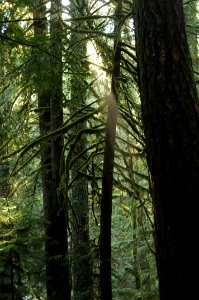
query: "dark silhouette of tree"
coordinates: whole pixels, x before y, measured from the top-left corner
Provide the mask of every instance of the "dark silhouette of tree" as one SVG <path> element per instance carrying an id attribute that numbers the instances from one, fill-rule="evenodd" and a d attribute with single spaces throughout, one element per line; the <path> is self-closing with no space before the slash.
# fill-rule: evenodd
<path id="1" fill-rule="evenodd" d="M 121 50 L 120 43 L 120 24 L 122 12 L 122 0 L 118 0 L 116 4 L 115 15 L 115 32 L 116 36 L 114 45 L 113 62 L 113 70 L 111 88 L 111 95 L 107 99 L 108 111 L 106 127 L 105 134 L 105 141 L 104 156 L 103 167 L 102 188 L 101 207 L 100 230 L 100 279 L 101 299 L 112 299 L 112 292 L 111 269 L 111 228 L 112 206 L 113 178 L 114 160 L 115 146 L 116 130 L 118 113 L 119 91 L 119 83 L 118 79 L 120 75 Z"/>
<path id="2" fill-rule="evenodd" d="M 69 277 L 68 254 L 67 225 L 67 216 L 66 203 L 64 200 L 64 196 L 60 187 L 62 166 L 63 162 L 63 135 L 58 135 L 46 141 L 41 145 L 42 149 L 41 154 L 43 192 L 43 197 L 45 222 L 46 239 L 45 243 L 46 257 L 46 274 L 47 300 L 60 299 L 70 299 L 70 282 Z M 39 88 L 38 95 L 39 121 L 41 134 L 44 135 L 59 128 L 63 122 L 62 91 L 62 29 L 60 16 L 61 12 L 61 1 L 52 1 L 51 6 L 53 18 L 50 23 L 50 33 L 51 47 L 53 56 L 47 59 L 46 63 L 49 63 L 50 81 L 47 85 Z M 45 5 L 38 5 L 34 17 L 39 21 L 35 21 L 35 37 L 45 39 L 46 31 L 45 12 L 46 10 Z M 40 53 L 40 68 L 42 69 L 44 61 L 42 60 L 43 54 Z M 42 72 L 42 76 L 45 76 L 45 72 Z"/>
<path id="3" fill-rule="evenodd" d="M 193 299 L 198 292 L 197 284 L 197 276 L 193 277 L 193 271 L 198 269 L 199 263 L 198 253 L 199 249 L 197 238 L 199 227 L 199 206 L 198 202 L 199 188 L 199 122 L 198 99 L 193 77 L 192 65 L 185 30 L 182 1 L 178 0 L 152 0 L 148 1 L 135 1 L 136 42 L 139 76 L 139 85 L 142 103 L 142 113 L 145 131 L 147 157 L 152 179 L 152 190 L 155 219 L 155 232 L 156 256 L 161 300 L 182 299 Z"/>

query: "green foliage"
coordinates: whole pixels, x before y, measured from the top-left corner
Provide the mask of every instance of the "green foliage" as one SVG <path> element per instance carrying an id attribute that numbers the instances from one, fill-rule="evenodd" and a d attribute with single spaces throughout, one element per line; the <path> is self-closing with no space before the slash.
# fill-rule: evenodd
<path id="1" fill-rule="evenodd" d="M 39 128 L 39 115 L 37 91 L 53 93 L 52 84 L 58 79 L 52 61 L 60 63 L 50 41 L 50 33 L 49 10 L 46 21 L 47 33 L 35 36 L 34 31 L 33 13 L 36 6 L 44 2 L 30 0 L 1 1 L 0 20 L 0 37 L 1 41 L 0 58 L 1 65 L 0 76 L 0 171 L 6 164 L 8 172 L 5 176 L 0 172 L 0 185 L 7 185 L 7 192 L 0 195 L 0 293 L 3 288 L 1 298 L 10 299 L 12 290 L 16 293 L 45 296 L 45 227 L 46 221 L 43 215 L 42 171 L 45 167 L 40 164 L 40 146 L 45 146 L 53 135 L 41 139 Z M 67 5 L 63 8 L 64 18 L 69 20 L 63 22 L 62 53 L 64 125 L 56 133 L 64 135 L 64 151 L 61 169 L 62 178 L 56 193 L 63 193 L 66 201 L 65 205 L 69 208 L 69 234 L 73 224 L 71 217 L 74 213 L 71 203 L 71 192 L 75 186 L 86 178 L 88 185 L 89 209 L 89 228 L 94 282 L 93 286 L 95 298 L 99 298 L 99 240 L 101 187 L 104 147 L 104 131 L 107 114 L 107 104 L 110 97 L 114 47 L 114 39 L 119 38 L 113 32 L 115 1 L 103 2 L 105 1 L 82 1 L 83 9 L 79 6 L 80 1 L 71 1 L 71 5 Z M 130 1 L 124 1 L 121 23 L 121 71 L 118 79 L 119 101 L 119 117 L 117 129 L 114 175 L 112 230 L 112 272 L 113 294 L 115 300 L 132 299 L 153 300 L 158 299 L 158 284 L 154 254 L 153 227 L 153 210 L 150 195 L 150 178 L 146 164 L 144 139 L 141 116 L 141 108 L 138 90 L 137 64 L 134 41 L 134 31 L 132 25 L 132 7 Z M 185 1 L 187 30 L 195 71 L 198 72 L 197 56 L 198 52 L 197 45 L 198 23 L 196 12 L 198 1 Z M 70 90 L 73 85 L 73 94 Z M 82 149 L 82 140 L 85 144 Z"/>

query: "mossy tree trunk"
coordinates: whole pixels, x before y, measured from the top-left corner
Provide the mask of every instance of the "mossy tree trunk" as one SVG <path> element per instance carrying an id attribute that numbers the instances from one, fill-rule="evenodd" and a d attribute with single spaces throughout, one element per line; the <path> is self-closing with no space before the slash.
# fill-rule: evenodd
<path id="1" fill-rule="evenodd" d="M 105 134 L 105 142 L 104 155 L 103 168 L 102 189 L 101 206 L 100 229 L 100 281 L 101 299 L 108 300 L 112 300 L 112 290 L 111 267 L 111 229 L 112 207 L 113 176 L 114 164 L 115 146 L 116 130 L 118 113 L 119 91 L 119 81 L 120 71 L 121 53 L 120 38 L 121 22 L 120 24 L 122 13 L 122 0 L 118 0 L 116 4 L 115 15 L 115 34 L 116 36 L 114 45 L 113 62 L 113 69 L 111 91 L 109 98 L 107 98 L 108 103 L 108 111 L 106 127 Z"/>
<path id="2" fill-rule="evenodd" d="M 15 295 L 14 277 L 13 258 L 12 252 L 12 248 L 6 253 L 1 252 L 1 256 L 0 258 L 1 266 L 0 264 L 1 269 L 0 276 L 1 274 L 0 290 L 0 294 L 3 297 L 7 298 L 14 299 Z M 4 161 L 1 161 L 0 166 L 0 197 L 4 199 L 5 201 L 5 206 L 9 205 L 7 197 L 8 197 L 9 191 L 9 184 L 8 180 L 9 176 L 9 166 L 8 162 Z M 6 141 L 7 137 L 7 133 L 4 120 L 5 119 L 7 114 L 5 110 L 4 109 L 1 113 L 0 118 L 0 143 L 1 147 Z M 3 147 L 0 152 L 0 155 L 3 155 L 7 153 L 7 151 L 6 147 Z M 0 224 L 1 228 L 5 226 L 2 221 L 2 223 Z M 7 236 L 7 239 L 10 239 L 10 236 Z M 10 224 L 5 227 L 12 225 Z M 2 200 L 1 203 L 3 203 Z"/>
<path id="3" fill-rule="evenodd" d="M 74 182 L 73 183 L 70 200 L 72 207 L 72 267 L 73 289 L 73 300 L 89 300 L 93 299 L 92 294 L 92 267 L 89 236 L 89 214 L 88 191 L 88 181 L 86 177 L 87 167 L 85 166 L 82 168 L 87 156 L 85 152 L 88 143 L 88 139 L 83 133 L 74 150 L 73 158 L 79 156 L 71 167 L 71 178 Z M 72 114 L 83 108 L 86 104 L 87 100 L 87 96 L 86 73 L 88 72 L 87 67 L 83 61 L 86 57 L 87 54 L 86 49 L 86 42 L 81 35 L 74 31 L 71 35 L 71 48 L 73 51 L 73 60 L 75 56 L 75 63 L 71 67 L 71 69 L 75 67 L 77 71 L 71 76 L 71 101 L 69 109 Z M 84 0 L 80 5 L 79 1 L 72 0 L 70 4 L 71 17 L 79 17 L 85 14 L 86 10 L 86 4 Z M 71 137 L 75 138 L 77 134 L 86 129 L 86 122 L 80 123 L 71 130 Z M 72 26 L 76 29 L 81 28 L 82 24 L 81 22 L 72 22 Z"/>
<path id="4" fill-rule="evenodd" d="M 61 169 L 63 150 L 63 136 L 59 135 L 52 138 L 46 141 L 42 144 L 41 160 L 42 168 L 43 195 L 46 239 L 45 243 L 46 257 L 46 276 L 47 300 L 68 300 L 71 298 L 70 291 L 70 281 L 68 259 L 67 221 L 67 212 L 63 194 L 60 188 L 61 174 Z M 61 5 L 60 1 L 51 1 L 51 6 L 53 18 L 50 23 L 50 35 L 52 56 L 47 58 L 47 62 L 49 66 L 48 70 L 49 74 L 43 74 L 44 70 L 41 73 L 42 80 L 45 81 L 45 75 L 51 81 L 46 85 L 41 83 L 41 88 L 38 81 L 38 99 L 40 131 L 42 135 L 46 135 L 49 131 L 53 131 L 60 127 L 63 123 L 62 92 L 62 32 L 60 16 L 61 16 Z M 46 40 L 46 22 L 41 20 L 35 22 L 35 36 L 40 39 Z M 45 18 L 45 5 L 39 2 L 35 12 L 35 19 Z M 44 61 L 41 56 L 38 65 L 39 69 L 42 70 Z"/>
<path id="5" fill-rule="evenodd" d="M 47 267 L 47 292 L 48 300 L 67 300 L 71 298 L 69 269 L 68 258 L 67 220 L 67 206 L 61 186 L 61 179 L 64 159 L 63 156 L 63 135 L 57 135 L 51 139 L 51 164 L 52 180 L 51 184 L 52 192 L 52 201 L 46 209 L 49 219 L 49 224 L 47 230 L 48 241 L 46 248 L 48 254 Z M 51 0 L 51 8 L 50 35 L 52 55 L 50 59 L 51 84 L 50 107 L 51 119 L 50 126 L 51 132 L 62 126 L 63 122 L 63 102 L 62 79 L 62 30 L 61 11 L 62 5 L 61 0 Z"/>
<path id="6" fill-rule="evenodd" d="M 148 164 L 151 172 L 153 189 L 153 199 L 155 218 L 155 232 L 156 256 L 161 300 L 184 299 L 193 299 L 198 292 L 197 276 L 192 273 L 199 268 L 199 246 L 197 240 L 199 228 L 199 203 L 198 199 L 199 189 L 199 117 L 197 93 L 194 83 L 192 67 L 184 25 L 182 1 L 178 0 L 145 0 L 141 1 L 135 0 L 136 42 L 139 76 L 139 85 L 142 103 L 142 113 L 145 131 Z"/>

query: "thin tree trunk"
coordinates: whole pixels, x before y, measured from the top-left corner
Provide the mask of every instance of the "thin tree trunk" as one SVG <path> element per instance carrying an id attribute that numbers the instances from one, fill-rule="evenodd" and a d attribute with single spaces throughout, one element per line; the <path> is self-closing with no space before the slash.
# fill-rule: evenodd
<path id="1" fill-rule="evenodd" d="M 11 299 L 14 299 L 15 295 L 14 290 L 14 276 L 13 278 L 14 273 L 12 257 L 12 249 L 6 254 L 7 253 L 2 253 L 3 258 L 2 261 L 5 261 L 4 265 L 0 267 L 6 270 L 5 271 L 9 277 L 6 279 L 10 281 L 9 282 L 8 284 L 5 279 L 1 281 L 0 287 L 0 292 L 2 293 L 2 297 L 9 297 L 9 295 Z M 9 209 L 9 203 L 7 198 L 9 194 L 9 184 L 8 180 L 9 174 L 9 163 L 5 161 L 6 162 L 2 161 L 0 165 L 0 197 L 5 199 L 5 203 L 8 207 Z M 6 111 L 5 109 L 0 117 L 0 145 L 3 145 L 5 142 L 7 137 L 7 133 L 4 122 L 4 117 L 6 117 Z M 3 155 L 7 153 L 7 150 L 8 149 L 4 148 L 0 150 L 0 155 Z M 9 239 L 11 238 L 10 236 Z"/>
<path id="2" fill-rule="evenodd" d="M 50 140 L 46 140 L 41 146 L 42 147 L 41 154 L 42 178 L 43 201 L 45 224 L 46 239 L 45 243 L 46 259 L 46 287 L 48 298 L 48 300 L 51 299 L 49 295 L 48 289 L 49 283 L 48 263 L 49 251 L 49 244 L 48 227 L 53 225 L 51 223 L 52 221 L 51 216 L 49 213 L 49 207 L 51 207 L 52 197 L 52 187 L 51 158 L 51 145 Z M 39 122 L 40 134 L 43 135 L 48 134 L 50 130 L 50 119 L 51 121 L 50 112 L 50 92 L 49 88 L 44 89 L 41 87 L 38 92 L 38 100 L 39 118 Z M 39 38 L 43 37 L 45 40 L 47 31 L 46 24 L 44 21 L 39 20 L 34 22 L 34 32 L 35 38 Z M 39 6 L 39 3 L 38 6 L 35 10 L 33 15 L 35 19 L 41 19 L 45 17 L 45 13 L 46 9 L 45 5 Z M 39 69 L 43 68 L 42 67 L 42 60 L 39 55 L 37 63 Z"/>
<path id="3" fill-rule="evenodd" d="M 138 233 L 137 235 L 138 227 L 138 213 L 139 213 L 137 208 L 136 206 L 135 199 L 132 199 L 131 202 L 131 223 L 133 234 L 133 257 L 134 271 L 135 285 L 137 292 L 136 300 L 141 300 L 143 299 L 141 295 L 142 295 L 142 281 L 141 272 L 139 264 L 138 251 Z"/>
<path id="4" fill-rule="evenodd" d="M 199 268 L 199 246 L 197 240 L 199 229 L 199 138 L 199 115 L 197 94 L 193 78 L 192 66 L 184 27 L 182 0 L 152 0 L 136 1 L 135 3 L 136 17 L 136 43 L 138 62 L 140 91 L 142 102 L 142 110 L 146 141 L 148 163 L 152 177 L 153 191 L 153 199 L 155 215 L 155 232 L 156 256 L 161 300 L 184 299 L 193 299 L 198 293 L 198 279 L 193 272 Z"/>
<path id="5" fill-rule="evenodd" d="M 71 197 L 72 211 L 72 266 L 73 288 L 73 300 L 92 300 L 92 268 L 90 247 L 89 234 L 89 217 L 88 194 L 88 183 L 87 178 L 77 174 L 86 158 L 86 153 L 84 156 L 78 159 L 73 165 L 71 174 L 72 180 L 75 180 L 72 189 Z M 86 45 L 85 41 L 81 41 L 82 37 L 77 33 L 73 31 L 71 38 L 71 46 L 73 50 L 73 56 L 75 56 L 77 60 L 77 69 L 79 70 L 78 74 L 72 75 L 71 82 L 71 96 L 70 111 L 72 114 L 86 105 L 86 97 L 87 99 L 86 91 L 87 87 L 85 84 L 85 75 L 86 73 L 85 64 L 81 62 L 84 57 L 86 58 Z M 75 1 L 71 1 L 70 7 L 71 9 L 71 17 L 76 17 L 84 15 L 86 7 L 84 1 L 80 4 Z M 74 151 L 74 157 L 86 149 L 87 144 L 87 140 L 85 136 L 82 136 L 77 145 Z M 72 130 L 71 134 L 75 137 L 77 133 L 86 128 L 86 123 L 80 123 Z M 77 24 L 75 23 L 71 24 L 75 27 L 81 27 L 81 21 Z M 86 168 L 80 170 L 86 173 Z M 83 71 L 83 77 L 81 74 Z"/>
<path id="6" fill-rule="evenodd" d="M 108 101 L 108 112 L 105 136 L 105 143 L 104 156 L 103 169 L 102 190 L 101 207 L 100 230 L 100 281 L 101 299 L 106 300 L 111 300 L 112 298 L 111 266 L 111 228 L 112 206 L 113 175 L 116 130 L 118 111 L 118 79 L 120 72 L 121 51 L 120 48 L 120 20 L 122 9 L 122 0 L 118 0 L 117 3 L 115 12 L 116 20 L 115 26 L 116 38 L 114 46 L 113 69 L 111 92 L 110 98 L 109 96 Z"/>

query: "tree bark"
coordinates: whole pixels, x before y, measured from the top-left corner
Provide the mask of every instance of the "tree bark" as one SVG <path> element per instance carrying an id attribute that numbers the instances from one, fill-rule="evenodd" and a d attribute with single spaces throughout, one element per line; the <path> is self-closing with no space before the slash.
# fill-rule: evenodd
<path id="1" fill-rule="evenodd" d="M 0 256 L 1 270 L 1 275 L 2 279 L 0 283 L 0 294 L 3 297 L 7 298 L 14 299 L 15 294 L 14 290 L 15 288 L 14 284 L 13 275 L 14 271 L 12 261 L 12 249 L 10 249 L 8 253 L 1 252 Z M 6 161 L 1 161 L 0 166 L 0 197 L 5 199 L 5 205 L 9 205 L 7 197 L 8 197 L 9 193 L 9 184 L 8 180 L 9 176 L 9 163 Z M 4 117 L 5 119 L 7 114 L 5 108 L 1 113 L 0 118 L 0 145 L 4 144 L 7 138 L 7 132 L 4 120 Z M 6 147 L 2 149 L 1 148 L 0 155 L 3 155 L 7 153 L 7 151 Z M 1 232 L 2 230 L 3 224 L 4 223 L 0 224 L 1 228 Z M 11 239 L 11 236 L 7 236 L 8 239 Z"/>
<path id="2" fill-rule="evenodd" d="M 68 259 L 67 223 L 67 212 L 62 192 L 59 192 L 61 177 L 61 173 L 60 169 L 62 161 L 63 147 L 63 136 L 57 136 L 43 143 L 41 154 L 43 193 L 44 210 L 46 239 L 45 243 L 46 259 L 46 276 L 47 300 L 66 300 L 70 299 L 70 285 Z M 51 40 L 53 56 L 50 61 L 50 67 L 51 80 L 49 86 L 40 88 L 38 92 L 39 121 L 40 131 L 43 136 L 50 131 L 54 131 L 62 125 L 63 121 L 62 96 L 62 68 L 61 64 L 62 54 L 62 40 L 60 24 L 60 20 L 57 16 L 51 23 Z M 35 37 L 45 38 L 47 31 L 45 22 L 40 21 L 36 21 L 35 26 Z M 39 5 L 35 11 L 35 19 L 44 18 L 46 9 L 44 5 Z M 57 7 L 58 3 L 51 2 L 51 6 L 52 10 L 60 11 L 61 6 Z M 43 61 L 41 58 L 40 65 L 41 70 L 43 66 Z"/>
<path id="3" fill-rule="evenodd" d="M 192 299 L 198 294 L 197 277 L 192 273 L 199 268 L 199 246 L 197 240 L 199 229 L 199 148 L 199 122 L 198 99 L 193 77 L 192 66 L 185 31 L 183 15 L 182 1 L 178 0 L 135 0 L 136 45 L 139 75 L 139 85 L 142 104 L 142 113 L 145 131 L 148 164 L 152 176 L 155 229 L 156 256 L 161 300 L 184 299 Z"/>
<path id="4" fill-rule="evenodd" d="M 48 255 L 47 272 L 47 292 L 48 300 L 55 300 L 53 299 L 62 300 L 71 299 L 70 288 L 69 266 L 68 261 L 68 250 L 67 227 L 67 204 L 64 198 L 63 192 L 61 189 L 61 179 L 63 167 L 62 166 L 64 161 L 63 154 L 63 135 L 57 135 L 51 139 L 51 164 L 52 180 L 51 184 L 52 192 L 52 200 L 50 204 L 46 209 L 49 218 L 49 222 L 47 230 L 48 242 L 46 246 Z M 51 81 L 50 109 L 51 117 L 50 128 L 52 132 L 62 126 L 63 122 L 62 87 L 62 34 L 61 11 L 61 0 L 51 0 L 51 12 L 52 18 L 50 24 L 50 34 L 52 54 L 50 61 Z"/>
<path id="5" fill-rule="evenodd" d="M 73 300 L 89 300 L 93 299 L 92 292 L 92 267 L 89 236 L 89 214 L 88 191 L 88 182 L 87 178 L 78 174 L 79 171 L 86 158 L 86 153 L 82 157 L 78 158 L 71 168 L 71 179 L 74 180 L 70 199 L 72 207 L 72 267 L 73 289 Z M 86 58 L 86 45 L 85 41 L 82 41 L 82 36 L 76 32 L 73 32 L 71 36 L 71 47 L 73 50 L 73 57 L 76 57 L 76 67 L 78 70 L 78 74 L 73 74 L 71 77 L 71 95 L 70 112 L 73 114 L 86 105 L 87 95 L 86 91 L 87 87 L 85 83 L 86 80 L 85 75 L 87 71 L 87 67 L 84 62 L 82 64 L 82 59 Z M 85 1 L 82 1 L 81 5 L 76 1 L 71 1 L 70 7 L 71 11 L 71 17 L 78 17 L 84 15 L 86 10 L 86 5 Z M 80 154 L 86 149 L 87 143 L 87 138 L 83 135 L 80 139 L 74 150 L 74 157 Z M 74 137 L 82 130 L 86 128 L 86 122 L 80 123 L 71 131 L 71 135 Z M 75 23 L 75 22 L 71 24 L 76 28 L 81 28 L 82 24 L 81 22 Z M 87 172 L 86 167 L 80 170 L 85 173 Z M 74 65 L 70 67 L 74 68 Z"/>
<path id="6" fill-rule="evenodd" d="M 101 206 L 100 229 L 100 281 L 101 299 L 106 300 L 111 300 L 112 298 L 111 266 L 111 229 L 112 207 L 113 174 L 114 164 L 115 143 L 118 112 L 118 104 L 119 100 L 118 96 L 119 88 L 118 80 L 120 73 L 121 52 L 120 41 L 120 21 L 122 10 L 122 0 L 118 0 L 116 4 L 115 15 L 116 20 L 115 23 L 115 30 L 116 36 L 114 45 L 113 66 L 113 70 L 111 90 L 111 94 L 107 100 L 108 102 L 108 112 L 106 128 L 105 135 L 105 141 L 104 156 L 103 167 L 102 190 Z"/>

